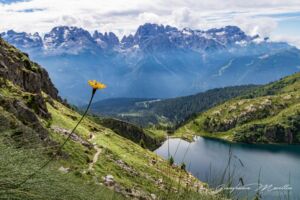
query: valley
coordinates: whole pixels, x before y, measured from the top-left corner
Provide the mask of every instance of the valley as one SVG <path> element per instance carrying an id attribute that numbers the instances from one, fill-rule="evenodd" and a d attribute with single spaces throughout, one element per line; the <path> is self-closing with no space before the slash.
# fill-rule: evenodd
<path id="1" fill-rule="evenodd" d="M 239 96 L 257 88 L 259 86 L 253 85 L 246 85 L 244 86 L 237 86 L 213 89 L 200 93 L 192 95 L 168 99 L 150 99 L 128 98 L 123 98 L 107 99 L 93 103 L 91 107 L 91 112 L 102 116 L 118 118 L 118 119 L 132 123 L 142 127 L 153 127 L 169 129 L 180 126 L 180 124 L 194 115 L 217 105 L 229 99 Z"/>

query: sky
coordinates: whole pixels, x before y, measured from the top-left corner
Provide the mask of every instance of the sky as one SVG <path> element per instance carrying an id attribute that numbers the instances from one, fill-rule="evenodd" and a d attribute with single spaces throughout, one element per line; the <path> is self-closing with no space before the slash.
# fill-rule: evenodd
<path id="1" fill-rule="evenodd" d="M 64 25 L 81 27 L 90 31 L 98 30 L 102 32 L 111 31 L 115 33 L 120 37 L 135 32 L 138 26 L 147 22 L 174 26 L 180 28 L 188 28 L 205 30 L 211 28 L 217 28 L 229 25 L 236 25 L 250 35 L 258 34 L 262 37 L 269 37 L 274 41 L 286 41 L 300 48 L 300 0 L 0 0 L 0 32 L 14 29 L 15 31 L 36 32 L 43 34 L 50 31 L 55 26 Z"/>

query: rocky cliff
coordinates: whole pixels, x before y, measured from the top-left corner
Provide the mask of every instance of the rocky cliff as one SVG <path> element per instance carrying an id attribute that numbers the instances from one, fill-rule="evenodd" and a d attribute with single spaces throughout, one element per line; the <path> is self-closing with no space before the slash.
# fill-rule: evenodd
<path id="1" fill-rule="evenodd" d="M 20 51 L 7 43 L 2 39 L 0 39 L 0 76 L 5 79 L 10 80 L 12 83 L 17 85 L 23 89 L 29 92 L 37 94 L 41 94 L 42 91 L 50 96 L 55 99 L 59 99 L 58 94 L 58 90 L 54 86 L 49 77 L 47 71 L 36 63 L 31 61 L 26 53 Z"/>
<path id="2" fill-rule="evenodd" d="M 48 136 L 48 132 L 42 125 L 38 117 L 45 119 L 50 119 L 51 115 L 48 111 L 46 104 L 47 99 L 44 98 L 44 94 L 58 101 L 62 101 L 58 95 L 58 91 L 54 86 L 49 77 L 47 71 L 37 64 L 31 61 L 27 55 L 9 44 L 0 38 L 0 91 L 1 89 L 0 97 L 1 107 L 6 111 L 14 115 L 22 124 L 26 126 L 30 125 L 32 131 L 39 135 L 40 139 L 45 140 Z M 11 126 L 8 124 L 3 124 L 3 126 Z"/>

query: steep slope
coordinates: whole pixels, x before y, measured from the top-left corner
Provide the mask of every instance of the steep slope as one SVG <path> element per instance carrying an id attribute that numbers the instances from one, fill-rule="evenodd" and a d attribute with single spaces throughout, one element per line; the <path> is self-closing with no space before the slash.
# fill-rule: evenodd
<path id="1" fill-rule="evenodd" d="M 0 166 L 1 170 L 0 175 L 0 199 L 80 199 L 90 197 L 90 199 L 98 199 L 97 197 L 103 196 L 112 197 L 115 193 L 103 187 L 92 184 L 86 185 L 87 181 L 80 178 L 74 172 L 64 175 L 58 170 L 64 161 L 63 157 L 67 158 L 70 156 L 67 151 L 61 152 L 56 161 L 51 163 L 50 167 L 45 169 L 25 185 L 18 187 L 18 184 L 41 166 L 58 147 L 59 143 L 52 138 L 52 132 L 49 124 L 52 119 L 48 104 L 56 101 L 61 102 L 57 91 L 51 82 L 46 71 L 37 64 L 30 61 L 27 55 L 21 52 L 0 39 L 0 111 L 0 148 L 1 154 L 0 158 L 1 162 Z M 89 157 L 78 144 L 74 143 L 72 147 L 82 150 L 77 152 L 78 156 L 76 159 L 78 163 L 85 161 Z M 116 199 L 122 199 L 121 196 L 116 194 Z M 63 139 L 62 137 L 57 136 L 58 138 Z"/>
<path id="2" fill-rule="evenodd" d="M 296 74 L 286 77 L 277 81 L 256 89 L 248 94 L 226 102 L 207 111 L 200 114 L 195 118 L 190 120 L 183 126 L 178 129 L 175 134 L 179 136 L 203 135 L 204 136 L 213 137 L 242 142 L 253 143 L 300 143 L 300 126 L 299 122 L 300 116 L 300 73 L 296 73 Z"/>
<path id="3" fill-rule="evenodd" d="M 214 88 L 227 86 L 251 84 L 264 84 L 299 71 L 300 61 L 300 50 L 284 42 L 274 42 L 268 39 L 257 36 L 249 36 L 238 27 L 234 26 L 227 26 L 222 28 L 205 30 L 179 29 L 175 27 L 147 23 L 140 26 L 134 34 L 127 36 L 120 40 L 112 33 L 102 33 L 95 31 L 93 36 L 87 31 L 81 28 L 61 26 L 55 27 L 42 38 L 39 34 L 17 33 L 11 30 L 1 34 L 4 39 L 29 53 L 32 58 L 46 67 L 52 79 L 64 98 L 77 105 L 87 103 L 83 100 L 88 93 L 85 84 L 88 78 L 96 79 L 100 78 L 110 85 L 110 90 L 106 92 L 105 98 L 129 97 L 134 98 L 170 98 L 188 95 Z M 98 100 L 104 97 L 98 96 Z M 59 78 L 64 75 L 64 79 Z"/>
<path id="4" fill-rule="evenodd" d="M 71 109 L 67 104 L 62 102 L 46 71 L 37 64 L 29 60 L 28 56 L 5 42 L 0 37 L 0 153 L 0 199 L 7 199 L 122 199 L 126 198 L 133 199 L 149 199 L 162 198 L 167 196 L 173 199 L 184 197 L 183 199 L 214 199 L 218 197 L 209 193 L 197 191 L 204 184 L 177 167 L 169 167 L 167 162 L 158 157 L 153 153 L 120 136 L 110 129 L 95 122 L 89 117 L 82 122 L 65 146 L 58 152 L 60 146 L 80 118 L 80 114 Z M 54 160 L 46 167 L 22 185 L 18 185 L 39 168 L 51 157 L 55 156 Z M 176 194 L 176 198 L 172 196 L 179 187 L 180 191 Z M 188 188 L 188 192 L 184 188 Z"/>
<path id="5" fill-rule="evenodd" d="M 130 98 L 108 99 L 97 102 L 91 105 L 91 111 L 97 114 L 116 118 L 136 124 L 143 127 L 148 127 L 154 125 L 164 127 L 173 127 L 178 125 L 185 120 L 198 113 L 206 110 L 229 99 L 245 94 L 259 86 L 249 85 L 244 86 L 237 86 L 214 89 L 193 95 L 168 99 L 146 99 Z"/>
<path id="6" fill-rule="evenodd" d="M 96 117 L 96 121 L 102 125 L 112 130 L 123 137 L 128 139 L 140 145 L 145 148 L 147 148 L 153 151 L 154 150 L 158 148 L 163 142 L 166 138 L 166 134 L 159 134 L 157 130 L 153 131 L 149 130 L 145 130 L 133 124 L 123 121 L 116 119 L 110 118 L 106 118 L 98 119 Z"/>

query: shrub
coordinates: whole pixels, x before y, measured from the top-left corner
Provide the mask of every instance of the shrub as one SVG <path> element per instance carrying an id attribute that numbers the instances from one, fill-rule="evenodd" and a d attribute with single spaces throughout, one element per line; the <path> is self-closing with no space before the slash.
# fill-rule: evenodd
<path id="1" fill-rule="evenodd" d="M 186 171 L 186 165 L 183 161 L 183 163 L 181 163 L 180 168 L 181 169 L 185 171 Z"/>
<path id="2" fill-rule="evenodd" d="M 174 159 L 172 155 L 168 160 L 170 166 L 172 166 L 174 163 Z"/>

